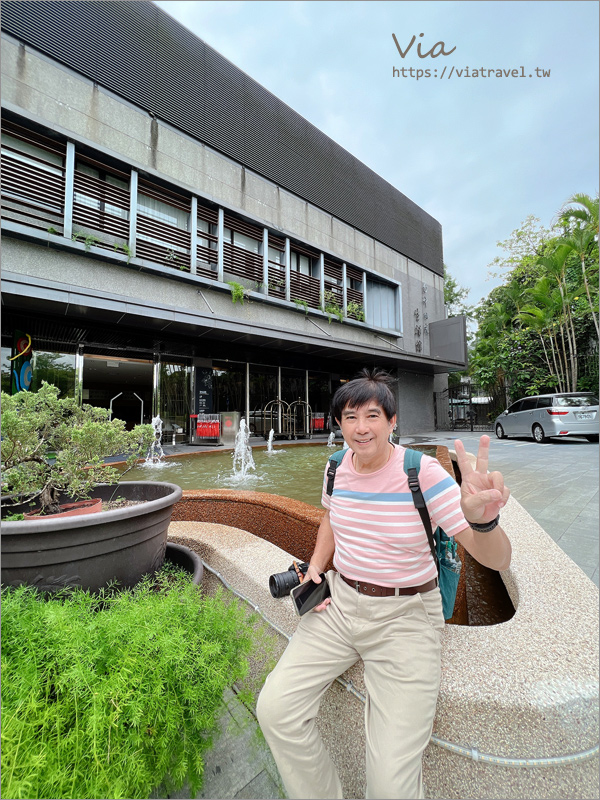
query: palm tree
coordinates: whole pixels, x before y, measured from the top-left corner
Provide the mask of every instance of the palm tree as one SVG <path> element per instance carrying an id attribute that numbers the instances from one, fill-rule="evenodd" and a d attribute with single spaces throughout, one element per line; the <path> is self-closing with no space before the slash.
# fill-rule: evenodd
<path id="1" fill-rule="evenodd" d="M 586 256 L 589 257 L 591 249 L 598 239 L 599 213 L 599 203 L 598 198 L 594 199 L 584 194 L 576 194 L 568 200 L 566 205 L 561 211 L 560 220 L 565 228 L 566 234 L 562 240 L 566 247 L 578 257 L 580 261 L 585 290 L 596 330 L 597 336 L 600 337 L 598 318 L 591 294 L 586 266 Z M 568 205 L 577 205 L 581 208 L 567 208 Z"/>
<path id="2" fill-rule="evenodd" d="M 566 272 L 566 266 L 570 250 L 559 238 L 555 247 L 537 260 L 543 267 L 547 276 L 554 282 L 556 282 L 560 295 L 564 325 L 561 329 L 561 334 L 564 342 L 564 333 L 566 331 L 570 365 L 570 379 L 571 391 L 577 391 L 577 344 L 574 324 L 571 312 L 572 293 L 567 283 Z"/>
<path id="3" fill-rule="evenodd" d="M 564 335 L 563 339 L 563 348 L 560 347 L 556 335 L 556 327 L 562 332 L 562 300 L 558 290 L 547 276 L 543 276 L 533 287 L 526 291 L 524 298 L 527 303 L 518 314 L 521 323 L 526 327 L 530 327 L 538 333 L 550 375 L 555 375 L 558 383 L 558 388 L 561 392 L 566 390 L 566 356 L 564 350 Z M 551 363 L 546 346 L 546 338 L 550 344 L 552 359 Z"/>

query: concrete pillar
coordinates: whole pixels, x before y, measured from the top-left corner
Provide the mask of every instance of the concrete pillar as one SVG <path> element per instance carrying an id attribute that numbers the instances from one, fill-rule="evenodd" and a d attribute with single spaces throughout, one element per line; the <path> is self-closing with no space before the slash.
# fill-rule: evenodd
<path id="1" fill-rule="evenodd" d="M 136 253 L 137 223 L 137 206 L 138 184 L 138 174 L 137 170 L 133 169 L 131 170 L 130 185 L 130 215 L 129 238 L 129 244 L 130 256 L 134 257 Z"/>
<path id="2" fill-rule="evenodd" d="M 286 236 L 285 243 L 285 262 L 284 266 L 285 270 L 285 299 L 290 301 L 291 297 L 290 287 L 291 279 L 291 263 L 290 240 Z"/>
<path id="3" fill-rule="evenodd" d="M 269 271 L 268 267 L 269 261 L 269 246 L 268 229 L 264 228 L 263 231 L 263 284 L 262 292 L 268 297 L 268 291 Z"/>
<path id="4" fill-rule="evenodd" d="M 71 240 L 73 233 L 73 206 L 74 184 L 75 156 L 75 146 L 73 142 L 68 141 L 66 150 L 65 171 L 65 185 L 64 208 L 64 229 L 63 236 L 67 239 Z"/>
<path id="5" fill-rule="evenodd" d="M 190 228 L 190 274 L 196 274 L 197 270 L 196 262 L 197 258 L 197 197 L 192 196 L 191 201 Z"/>
<path id="6" fill-rule="evenodd" d="M 219 208 L 218 213 L 218 232 L 217 255 L 217 267 L 218 265 L 217 277 L 218 281 L 223 282 L 224 278 L 224 212 L 223 208 Z"/>
<path id="7" fill-rule="evenodd" d="M 319 267 L 320 295 L 321 301 L 325 306 L 325 288 L 324 279 L 325 275 L 324 270 L 324 256 L 322 252 L 319 256 Z"/>

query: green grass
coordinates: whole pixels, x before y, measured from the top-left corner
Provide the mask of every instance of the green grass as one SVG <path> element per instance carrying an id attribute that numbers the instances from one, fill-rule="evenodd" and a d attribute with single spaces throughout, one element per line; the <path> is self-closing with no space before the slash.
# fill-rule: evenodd
<path id="1" fill-rule="evenodd" d="M 182 575 L 170 569 L 156 581 L 145 580 L 132 591 L 109 591 L 95 597 L 81 589 L 45 600 L 29 587 L 2 591 L 2 798 L 145 798 L 162 782 L 168 789 L 179 788 L 187 778 L 193 792 L 202 786 L 203 753 L 210 747 L 226 688 L 245 676 L 257 625 L 237 602 L 229 602 L 221 592 L 207 598 Z"/>

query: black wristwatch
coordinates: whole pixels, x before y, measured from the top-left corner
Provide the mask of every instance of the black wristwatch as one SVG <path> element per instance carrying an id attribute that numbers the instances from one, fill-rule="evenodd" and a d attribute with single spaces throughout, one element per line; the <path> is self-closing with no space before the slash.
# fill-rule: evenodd
<path id="1" fill-rule="evenodd" d="M 489 522 L 480 524 L 476 523 L 468 522 L 468 523 L 472 530 L 485 533 L 490 532 L 498 526 L 499 522 L 500 514 L 493 520 Z"/>

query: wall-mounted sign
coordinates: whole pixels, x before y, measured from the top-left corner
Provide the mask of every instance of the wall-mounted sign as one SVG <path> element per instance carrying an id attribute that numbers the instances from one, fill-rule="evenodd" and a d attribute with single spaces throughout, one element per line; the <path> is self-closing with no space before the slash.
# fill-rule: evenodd
<path id="1" fill-rule="evenodd" d="M 11 365 L 11 394 L 15 394 L 21 391 L 29 391 L 32 381 L 32 366 L 31 362 L 32 350 L 32 343 L 31 336 L 20 331 L 15 330 L 14 335 L 13 354 L 10 359 Z"/>

